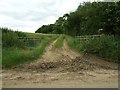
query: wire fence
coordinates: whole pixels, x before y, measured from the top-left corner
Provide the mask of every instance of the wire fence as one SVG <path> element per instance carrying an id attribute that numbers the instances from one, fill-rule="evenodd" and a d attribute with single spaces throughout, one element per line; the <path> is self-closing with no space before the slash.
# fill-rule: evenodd
<path id="1" fill-rule="evenodd" d="M 79 42 L 79 43 L 84 40 L 85 41 L 93 39 L 97 39 L 101 37 L 103 35 L 87 35 L 83 36 L 76 36 L 74 37 L 75 39 L 74 43 L 75 42 Z"/>
<path id="2" fill-rule="evenodd" d="M 35 47 L 37 45 L 39 45 L 37 44 L 41 42 L 41 38 L 36 38 L 24 37 L 20 37 L 17 39 L 19 39 L 24 42 L 25 45 L 31 47 Z"/>

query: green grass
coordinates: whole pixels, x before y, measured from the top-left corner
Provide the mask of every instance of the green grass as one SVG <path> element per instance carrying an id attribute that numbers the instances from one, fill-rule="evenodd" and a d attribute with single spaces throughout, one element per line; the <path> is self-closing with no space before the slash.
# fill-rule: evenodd
<path id="1" fill-rule="evenodd" d="M 63 46 L 63 42 L 65 37 L 65 35 L 60 35 L 55 44 L 56 49 L 57 48 L 61 48 Z"/>
<path id="2" fill-rule="evenodd" d="M 41 38 L 41 42 L 38 43 L 40 44 L 34 47 L 26 47 L 23 49 L 24 48 L 14 47 L 10 47 L 8 48 L 4 47 L 2 51 L 2 67 L 5 68 L 11 68 L 20 64 L 22 64 L 26 62 L 29 62 L 38 58 L 41 57 L 41 56 L 45 50 L 45 48 L 49 43 L 50 42 L 58 37 L 57 36 L 57 35 L 50 36 L 46 35 L 42 35 L 38 34 L 38 36 L 35 35 L 37 34 L 31 34 L 30 38 L 31 37 L 36 37 L 36 38 L 39 37 Z"/>
<path id="3" fill-rule="evenodd" d="M 46 36 L 49 37 L 55 37 L 60 35 L 58 34 L 48 34 L 36 33 L 28 33 L 24 32 L 27 37 L 35 38 L 46 37 Z"/>
<path id="4" fill-rule="evenodd" d="M 101 37 L 96 39 L 82 40 L 77 39 L 69 36 L 66 36 L 66 38 L 70 47 L 80 52 L 85 53 L 91 53 L 97 55 L 97 56 L 105 58 L 107 60 L 114 62 L 120 62 L 117 60 L 120 60 L 120 46 L 119 48 L 120 42 L 119 37 L 115 36 L 117 37 L 112 36 L 104 35 Z"/>

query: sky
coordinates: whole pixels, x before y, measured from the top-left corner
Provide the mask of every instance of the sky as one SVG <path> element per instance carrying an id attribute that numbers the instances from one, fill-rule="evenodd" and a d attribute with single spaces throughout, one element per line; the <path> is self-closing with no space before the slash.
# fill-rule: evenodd
<path id="1" fill-rule="evenodd" d="M 15 30 L 26 32 L 34 32 L 40 27 L 43 25 L 51 24 L 55 23 L 55 22 L 59 17 L 64 15 L 65 14 L 76 10 L 80 3 L 87 1 L 90 1 L 88 0 L 0 0 L 0 27 L 8 27 Z"/>
<path id="2" fill-rule="evenodd" d="M 75 10 L 79 6 L 80 2 L 86 1 L 88 0 L 0 0 L 0 27 L 8 27 L 12 29 L 27 32 L 34 32 L 40 27 L 43 25 L 51 24 L 55 22 L 58 18 L 58 17 L 62 16 L 66 13 L 68 13 Z"/>

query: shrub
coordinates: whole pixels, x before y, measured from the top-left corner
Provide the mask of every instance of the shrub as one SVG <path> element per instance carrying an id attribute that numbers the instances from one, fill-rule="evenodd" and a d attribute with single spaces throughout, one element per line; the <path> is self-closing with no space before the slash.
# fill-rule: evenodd
<path id="1" fill-rule="evenodd" d="M 6 28 L 0 28 L 1 31 L 2 29 L 2 41 L 3 47 L 19 47 L 23 48 L 24 46 L 24 42 L 23 41 L 18 39 L 18 37 L 19 37 L 17 33 L 16 33 L 10 29 Z"/>
<path id="2" fill-rule="evenodd" d="M 96 55 L 110 60 L 115 62 L 119 62 L 118 61 L 120 58 L 120 46 L 119 48 L 120 43 L 119 36 L 112 36 L 104 35 L 99 38 L 94 39 L 82 40 L 79 41 L 79 39 L 70 37 L 71 38 L 67 38 L 68 43 L 70 46 L 71 47 L 81 52 L 86 53 L 91 53 Z"/>

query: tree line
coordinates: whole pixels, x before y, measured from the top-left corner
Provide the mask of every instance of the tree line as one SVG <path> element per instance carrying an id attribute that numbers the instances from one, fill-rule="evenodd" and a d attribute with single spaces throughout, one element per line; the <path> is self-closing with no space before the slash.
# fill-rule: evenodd
<path id="1" fill-rule="evenodd" d="M 43 33 L 60 34 L 65 34 L 74 36 L 81 35 L 86 35 L 101 34 L 116 35 L 120 35 L 120 2 L 83 2 L 85 3 L 81 3 L 78 7 L 76 11 L 68 13 L 63 15 L 63 16 L 58 18 L 54 24 L 44 25 L 37 30 L 36 29 L 35 33 Z"/>

